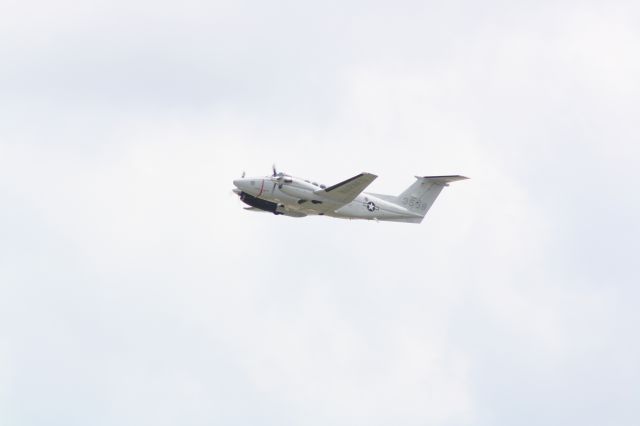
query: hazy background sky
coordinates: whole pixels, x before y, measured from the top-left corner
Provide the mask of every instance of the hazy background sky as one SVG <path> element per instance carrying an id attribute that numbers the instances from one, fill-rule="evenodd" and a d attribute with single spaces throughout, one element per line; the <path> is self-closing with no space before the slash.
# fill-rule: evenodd
<path id="1" fill-rule="evenodd" d="M 635 425 L 640 424 L 639 229 L 640 6 L 634 1 L 261 2 L 253 1 L 2 1 L 0 17 L 0 424 L 9 425 Z M 414 175 L 463 174 L 473 178 L 445 189 L 422 225 L 278 217 L 245 212 L 230 190 L 237 176 L 269 174 L 272 162 L 288 173 L 332 184 L 366 170 L 381 176 L 369 189 L 395 195 L 412 183 Z"/>

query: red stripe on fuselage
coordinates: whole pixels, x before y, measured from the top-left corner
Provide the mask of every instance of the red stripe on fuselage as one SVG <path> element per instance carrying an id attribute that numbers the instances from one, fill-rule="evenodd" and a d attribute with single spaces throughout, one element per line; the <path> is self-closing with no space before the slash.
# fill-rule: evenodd
<path id="1" fill-rule="evenodd" d="M 257 197 L 261 197 L 259 196 L 263 193 L 264 187 L 264 180 L 262 180 L 262 182 L 260 190 L 257 196 Z"/>

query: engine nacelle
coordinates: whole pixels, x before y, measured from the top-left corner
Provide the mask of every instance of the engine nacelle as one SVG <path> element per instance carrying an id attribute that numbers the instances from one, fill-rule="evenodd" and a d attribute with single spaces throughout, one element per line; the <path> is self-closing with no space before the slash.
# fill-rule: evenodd
<path id="1" fill-rule="evenodd" d="M 276 210 L 275 214 L 281 214 L 286 216 L 300 218 L 298 217 L 303 217 L 308 216 L 305 214 L 300 212 L 289 210 L 285 210 L 283 205 L 279 205 Z"/>

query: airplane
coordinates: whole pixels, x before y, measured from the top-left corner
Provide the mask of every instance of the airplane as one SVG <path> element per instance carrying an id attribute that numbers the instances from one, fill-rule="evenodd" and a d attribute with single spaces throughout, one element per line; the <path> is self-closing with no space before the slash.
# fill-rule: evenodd
<path id="1" fill-rule="evenodd" d="M 233 192 L 239 196 L 241 201 L 248 205 L 244 210 L 260 212 L 270 212 L 276 215 L 283 215 L 297 218 L 314 215 L 348 219 L 359 219 L 396 222 L 421 223 L 430 208 L 443 188 L 450 183 L 469 178 L 458 175 L 436 176 L 416 176 L 416 181 L 397 196 L 362 192 L 378 177 L 374 174 L 364 172 L 331 186 L 324 185 L 277 171 L 274 164 L 271 176 L 246 178 L 244 171 L 241 179 L 235 179 Z"/>

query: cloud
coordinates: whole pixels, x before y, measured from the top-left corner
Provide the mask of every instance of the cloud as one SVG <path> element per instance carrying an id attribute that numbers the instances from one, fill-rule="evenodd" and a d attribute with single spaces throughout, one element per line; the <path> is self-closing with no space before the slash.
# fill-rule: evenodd
<path id="1" fill-rule="evenodd" d="M 0 147 L 0 410 L 12 423 L 101 423 L 388 424 L 603 423 L 636 424 L 638 345 L 629 337 L 637 320 L 634 259 L 638 238 L 637 216 L 639 204 L 634 187 L 636 76 L 638 33 L 632 24 L 637 8 L 625 3 L 605 10 L 596 4 L 438 5 L 404 2 L 391 9 L 382 4 L 271 5 L 187 1 L 179 7 L 162 3 L 17 5 L 1 18 L 3 56 Z M 308 218 L 301 220 L 245 212 L 230 191 L 232 179 L 242 173 L 267 174 L 273 161 L 285 171 L 331 184 L 364 170 L 380 175 L 371 190 L 398 194 L 418 174 L 461 173 L 473 178 L 447 187 L 421 226 Z"/>

